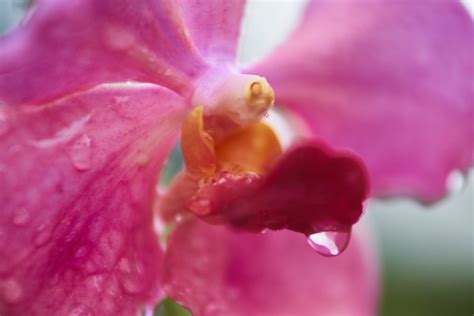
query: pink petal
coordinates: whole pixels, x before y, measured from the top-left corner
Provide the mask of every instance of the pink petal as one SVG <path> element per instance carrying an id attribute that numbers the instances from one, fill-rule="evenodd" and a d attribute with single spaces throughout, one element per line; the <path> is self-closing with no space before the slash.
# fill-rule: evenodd
<path id="1" fill-rule="evenodd" d="M 0 221 L 0 315 L 133 315 L 144 302 L 156 300 L 158 295 L 161 252 L 152 223 L 152 204 L 157 178 L 162 164 L 177 135 L 184 108 L 180 97 L 166 89 L 149 85 L 130 86 L 104 85 L 84 93 L 62 99 L 45 106 L 1 107 L 0 112 L 8 125 L 0 137 L 0 199 L 2 206 Z"/>
<path id="2" fill-rule="evenodd" d="M 206 316 L 269 315 L 278 316 L 301 315 L 343 315 L 364 316 L 375 315 L 377 298 L 377 275 L 374 258 L 367 239 L 360 231 L 356 232 L 352 241 L 346 252 L 338 257 L 329 259 L 318 255 L 307 245 L 303 237 L 287 232 L 268 232 L 264 234 L 237 233 L 221 226 L 212 226 L 195 220 L 181 223 L 171 235 L 164 263 L 164 278 L 165 290 L 168 295 L 191 309 L 194 316 Z"/>
<path id="3" fill-rule="evenodd" d="M 5 38 L 0 40 L 0 102 L 13 103 L 33 103 L 46 101 L 105 82 L 139 81 L 156 83 L 183 93 L 190 88 L 191 79 L 195 77 L 206 68 L 188 37 L 180 17 L 179 5 L 171 0 L 156 1 L 152 0 L 137 1 L 125 0 L 67 0 L 42 0 L 35 6 L 31 17 L 25 24 Z"/>
<path id="4" fill-rule="evenodd" d="M 201 189 L 191 201 L 189 207 L 193 212 L 209 222 L 221 222 L 228 223 L 237 228 L 253 231 L 261 231 L 268 228 L 273 230 L 288 229 L 308 235 L 323 231 L 350 231 L 351 226 L 357 222 L 363 210 L 363 202 L 367 198 L 369 189 L 365 168 L 359 160 L 349 153 L 336 152 L 323 143 L 308 142 L 302 143 L 287 151 L 277 162 L 265 176 L 235 176 L 224 173 L 213 183 Z"/>
<path id="5" fill-rule="evenodd" d="M 244 12 L 246 0 L 230 0 L 226 1 L 218 0 L 180 0 L 184 19 L 194 42 L 206 60 L 230 62 L 233 63 L 236 58 L 237 48 L 240 31 L 241 22 Z"/>
<path id="6" fill-rule="evenodd" d="M 472 20 L 459 1 L 431 1 L 427 2 L 381 1 L 312 1 L 303 23 L 290 40 L 262 63 L 250 71 L 266 76 L 276 92 L 277 102 L 300 114 L 315 135 L 324 138 L 333 145 L 349 148 L 359 153 L 368 165 L 375 194 L 379 196 L 410 195 L 427 202 L 441 198 L 447 192 L 446 179 L 454 169 L 467 170 L 473 161 L 472 150 L 474 139 L 472 124 L 474 120 L 474 88 L 472 81 L 474 70 L 473 48 L 474 30 Z"/>

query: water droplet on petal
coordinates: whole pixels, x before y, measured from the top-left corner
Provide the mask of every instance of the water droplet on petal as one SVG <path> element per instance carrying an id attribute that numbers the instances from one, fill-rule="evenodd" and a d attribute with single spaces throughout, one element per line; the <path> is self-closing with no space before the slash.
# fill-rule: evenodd
<path id="1" fill-rule="evenodd" d="M 91 139 L 87 135 L 83 135 L 74 142 L 70 148 L 69 153 L 73 164 L 76 169 L 83 171 L 89 169 L 91 166 L 92 157 L 91 148 Z"/>
<path id="2" fill-rule="evenodd" d="M 457 193 L 462 191 L 466 185 L 466 177 L 464 173 L 462 171 L 458 170 L 453 170 L 448 176 L 446 180 L 446 186 L 447 190 L 451 193 Z"/>
<path id="3" fill-rule="evenodd" d="M 317 232 L 312 234 L 308 236 L 307 240 L 309 244 L 315 251 L 324 256 L 336 256 L 343 252 L 349 243 L 350 239 L 351 232 L 350 231 L 327 231 Z"/>
<path id="4" fill-rule="evenodd" d="M 143 167 L 147 165 L 150 160 L 150 156 L 145 152 L 141 152 L 137 154 L 136 162 L 139 167 Z"/>
<path id="5" fill-rule="evenodd" d="M 3 248 L 7 239 L 6 236 L 6 232 L 2 230 L 0 230 L 0 248 Z"/>
<path id="6" fill-rule="evenodd" d="M 184 217 L 182 214 L 177 214 L 174 216 L 174 220 L 177 222 L 179 222 L 183 221 Z"/>
<path id="7" fill-rule="evenodd" d="M 127 293 L 134 294 L 138 293 L 143 290 L 145 284 L 144 275 L 144 271 L 143 267 L 140 262 L 136 261 L 137 262 L 131 263 L 128 259 L 123 258 L 119 261 L 118 265 L 121 272 L 120 280 L 123 288 Z"/>
<path id="8" fill-rule="evenodd" d="M 27 209 L 23 208 L 19 208 L 14 214 L 13 219 L 13 223 L 16 225 L 20 226 L 25 224 L 29 221 L 30 217 L 30 215 Z"/>
<path id="9" fill-rule="evenodd" d="M 211 202 L 208 198 L 201 196 L 194 196 L 190 201 L 188 205 L 188 209 L 197 215 L 202 216 L 208 215 L 211 211 Z"/>
<path id="10" fill-rule="evenodd" d="M 20 285 L 16 280 L 12 279 L 7 279 L 9 280 L 4 281 L 2 285 L 2 287 L 3 297 L 6 302 L 11 304 L 19 302 L 22 299 L 23 295 L 23 290 Z"/>
<path id="11" fill-rule="evenodd" d="M 93 316 L 94 314 L 91 309 L 87 306 L 82 304 L 79 304 L 73 308 L 69 315 L 72 316 Z"/>
<path id="12" fill-rule="evenodd" d="M 34 238 L 34 244 L 37 246 L 42 246 L 48 242 L 51 236 L 51 233 L 47 230 L 39 228 L 36 235 Z"/>
<path id="13" fill-rule="evenodd" d="M 130 264 L 129 260 L 125 258 L 121 258 L 118 264 L 119 269 L 123 272 L 125 273 L 129 273 L 131 270 Z"/>
<path id="14" fill-rule="evenodd" d="M 7 122 L 2 120 L 0 116 L 0 136 L 1 136 L 7 133 L 7 132 L 9 128 L 9 126 Z"/>
<path id="15" fill-rule="evenodd" d="M 4 105 L 3 106 L 1 102 L 0 104 L 0 136 L 1 136 L 7 133 L 9 129 L 9 122 L 8 124 L 6 113 L 2 108 Z"/>
<path id="16" fill-rule="evenodd" d="M 88 252 L 87 248 L 83 246 L 79 248 L 75 253 L 75 258 L 80 259 L 81 259 L 87 256 Z"/>

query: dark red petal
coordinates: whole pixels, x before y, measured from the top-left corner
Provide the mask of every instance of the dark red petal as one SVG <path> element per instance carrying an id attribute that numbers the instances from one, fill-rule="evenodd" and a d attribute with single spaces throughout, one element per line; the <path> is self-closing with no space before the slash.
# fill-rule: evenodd
<path id="1" fill-rule="evenodd" d="M 261 177 L 252 175 L 236 176 L 226 173 L 218 175 L 213 183 L 201 189 L 188 205 L 194 213 L 211 222 L 224 222 L 238 228 L 253 231 L 260 231 L 267 228 L 275 230 L 288 229 L 307 234 L 317 231 L 347 231 L 359 218 L 363 210 L 363 202 L 367 198 L 369 187 L 364 166 L 356 157 L 349 153 L 335 152 L 323 143 L 307 142 L 298 145 L 286 152 L 271 169 L 268 174 Z"/>
<path id="2" fill-rule="evenodd" d="M 194 220 L 179 224 L 170 237 L 164 261 L 164 288 L 167 295 L 190 308 L 194 316 L 240 316 L 244 315 L 275 316 L 325 315 L 330 316 L 368 316 L 376 314 L 377 296 L 377 262 L 372 252 L 371 245 L 361 226 L 354 230 L 352 241 L 345 253 L 335 258 L 326 258 L 318 255 L 307 245 L 304 237 L 285 231 L 260 234 L 238 233 L 221 226 L 214 226 Z"/>
<path id="3" fill-rule="evenodd" d="M 159 293 L 159 276 L 162 253 L 153 226 L 152 205 L 158 173 L 167 154 L 174 142 L 185 110 L 180 97 L 166 89 L 150 85 L 108 85 L 60 100 L 46 106 L 0 108 L 9 126 L 0 136 L 0 200 L 2 204 L 0 216 L 0 315 L 134 315 L 144 303 L 155 302 Z"/>

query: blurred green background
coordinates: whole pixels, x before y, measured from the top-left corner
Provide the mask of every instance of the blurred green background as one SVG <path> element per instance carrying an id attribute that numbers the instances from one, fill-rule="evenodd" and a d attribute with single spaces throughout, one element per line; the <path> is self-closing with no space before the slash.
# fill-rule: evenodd
<path id="1" fill-rule="evenodd" d="M 474 315 L 473 296 L 474 265 L 473 260 L 473 241 L 474 171 L 465 182 L 459 174 L 454 174 L 449 183 L 455 192 L 447 199 L 431 207 L 425 207 L 408 200 L 372 201 L 364 220 L 367 224 L 372 226 L 379 250 L 383 287 L 380 306 L 380 315 L 389 316 L 408 315 L 437 315 L 441 316 Z M 303 6 L 301 1 L 262 1 L 251 1 L 243 28 L 243 40 L 240 52 L 241 62 L 248 62 L 256 59 L 267 53 L 285 38 L 297 22 Z M 0 0 L 0 34 L 6 33 L 16 25 L 22 16 L 26 0 Z M 167 299 L 155 311 L 155 315 L 166 316 L 187 314 L 182 308 Z M 179 150 L 171 156 L 171 161 L 164 177 L 165 181 L 176 172 L 180 165 Z M 466 1 L 467 5 L 474 9 L 474 1 Z"/>

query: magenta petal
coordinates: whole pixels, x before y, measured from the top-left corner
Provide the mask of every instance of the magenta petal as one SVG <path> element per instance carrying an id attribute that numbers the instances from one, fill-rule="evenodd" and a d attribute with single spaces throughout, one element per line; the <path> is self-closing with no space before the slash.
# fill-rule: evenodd
<path id="1" fill-rule="evenodd" d="M 323 231 L 350 231 L 351 226 L 357 222 L 363 210 L 363 203 L 368 196 L 369 186 L 364 165 L 350 153 L 334 151 L 325 144 L 316 142 L 303 142 L 287 151 L 275 164 L 266 175 L 261 177 L 249 176 L 235 176 L 225 173 L 214 182 L 200 190 L 188 206 L 192 211 L 210 222 L 221 222 L 228 223 L 234 227 L 251 231 L 261 231 L 268 228 L 273 230 L 288 229 L 308 235 Z"/>
<path id="2" fill-rule="evenodd" d="M 373 256 L 367 238 L 357 229 L 346 252 L 338 257 L 329 259 L 318 255 L 306 244 L 305 238 L 289 232 L 268 232 L 264 234 L 237 233 L 221 226 L 213 226 L 197 221 L 189 221 L 179 225 L 170 238 L 169 247 L 165 254 L 164 269 L 164 278 L 165 290 L 168 295 L 191 309 L 194 316 L 215 316 L 270 315 L 277 316 L 300 315 L 343 315 L 364 316 L 375 315 L 377 298 L 377 282 L 376 261 Z"/>
<path id="3" fill-rule="evenodd" d="M 134 81 L 153 82 L 180 92 L 189 89 L 193 78 L 206 68 L 190 40 L 182 23 L 178 4 L 171 0 L 156 1 L 152 0 L 137 1 L 127 0 L 84 0 L 80 1 L 44 0 L 33 6 L 32 16 L 24 25 L 0 41 L 0 101 L 13 104 L 42 102 L 105 82 Z"/>
<path id="4" fill-rule="evenodd" d="M 277 102 L 300 114 L 315 135 L 324 138 L 333 145 L 349 148 L 360 154 L 369 167 L 375 194 L 379 196 L 409 195 L 428 202 L 441 198 L 446 192 L 446 179 L 454 169 L 466 170 L 473 164 L 472 149 L 474 142 L 472 123 L 474 119 L 474 87 L 472 83 L 474 72 L 473 44 L 474 32 L 472 20 L 459 1 L 375 1 L 312 1 L 303 23 L 290 40 L 262 63 L 254 67 L 251 71 L 266 76 L 276 92 Z"/>
<path id="5" fill-rule="evenodd" d="M 177 135 L 184 108 L 180 97 L 166 89 L 150 85 L 129 86 L 105 85 L 84 93 L 68 97 L 46 106 L 0 108 L 3 117 L 9 125 L 0 137 L 0 200 L 3 204 L 0 219 L 0 315 L 133 315 L 142 304 L 156 299 L 159 294 L 159 275 L 162 253 L 153 227 L 152 205 L 156 182 L 162 164 Z"/>
<path id="6" fill-rule="evenodd" d="M 193 40 L 196 45 L 206 60 L 215 61 L 234 62 L 236 58 L 237 49 L 240 32 L 241 22 L 244 12 L 246 0 L 180 0 L 184 19 Z"/>

